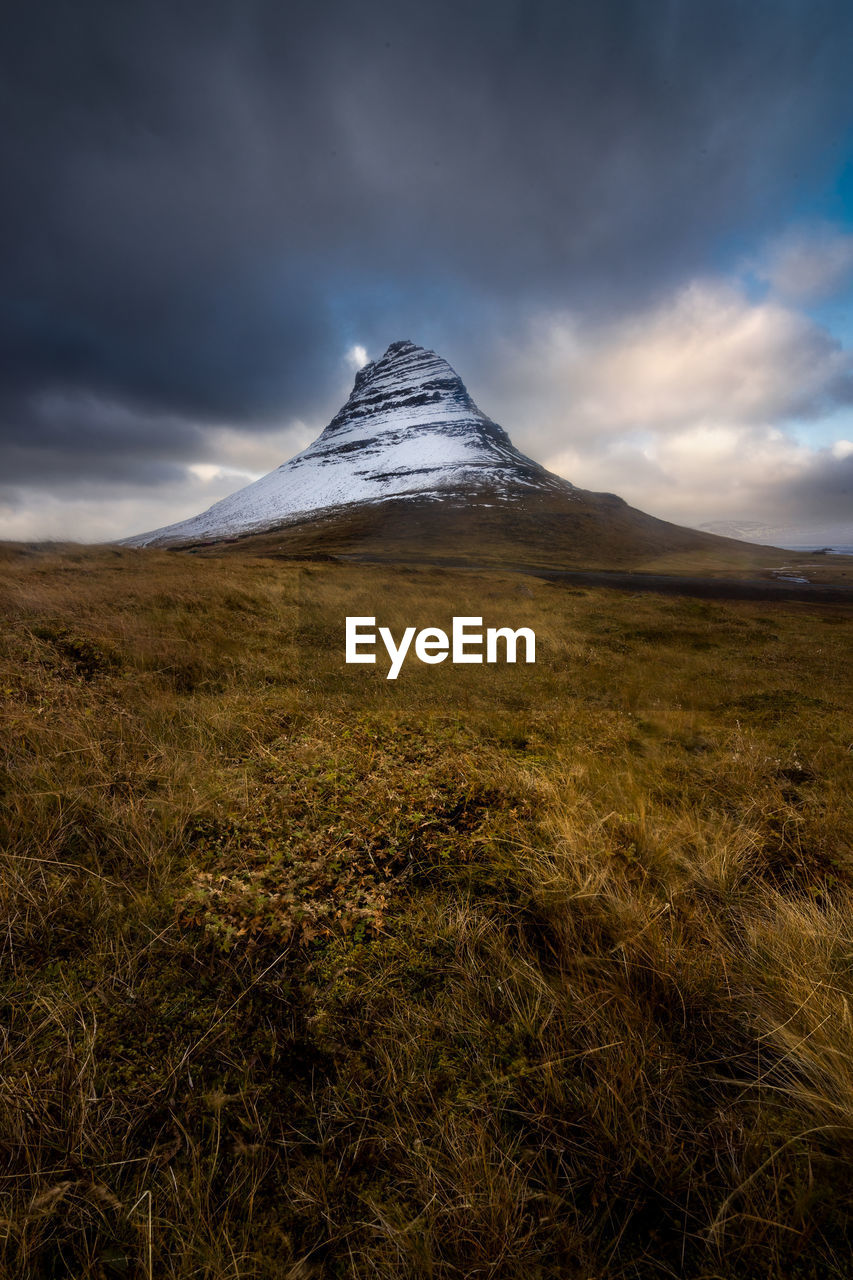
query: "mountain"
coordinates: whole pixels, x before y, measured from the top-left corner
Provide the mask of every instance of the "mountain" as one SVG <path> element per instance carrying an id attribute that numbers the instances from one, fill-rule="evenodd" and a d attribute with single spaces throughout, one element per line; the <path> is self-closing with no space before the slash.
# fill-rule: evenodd
<path id="1" fill-rule="evenodd" d="M 127 540 L 128 545 L 167 545 L 223 538 L 264 530 L 299 518 L 392 499 L 423 498 L 439 501 L 476 490 L 504 496 L 526 489 L 570 495 L 575 487 L 517 451 L 506 432 L 478 409 L 457 373 L 439 356 L 408 341 L 393 342 L 379 361 L 369 363 L 358 372 L 349 400 L 310 447 L 264 477 L 220 501 L 198 516 Z"/>
<path id="2" fill-rule="evenodd" d="M 311 446 L 272 472 L 189 519 L 126 540 L 124 545 L 227 549 L 278 555 L 353 555 L 383 559 L 438 559 L 485 563 L 662 568 L 661 559 L 699 555 L 703 566 L 751 567 L 759 549 L 740 542 L 670 524 L 636 510 L 614 495 L 588 492 L 555 475 L 518 451 L 505 431 L 478 409 L 457 373 L 442 357 L 409 341 L 398 341 L 357 373 L 350 398 Z"/>

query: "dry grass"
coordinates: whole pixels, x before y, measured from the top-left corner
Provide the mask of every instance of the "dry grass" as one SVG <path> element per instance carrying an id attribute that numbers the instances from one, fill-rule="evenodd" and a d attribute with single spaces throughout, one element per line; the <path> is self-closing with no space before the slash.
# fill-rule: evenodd
<path id="1" fill-rule="evenodd" d="M 853 1148 L 853 894 L 851 876 L 850 610 L 582 593 L 517 577 L 105 551 L 7 551 L 0 566 L 4 613 L 0 937 L 3 1017 L 0 1023 L 0 1267 L 8 1277 L 425 1277 L 443 1278 L 845 1277 L 852 1239 L 847 1172 Z M 389 626 L 444 624 L 457 612 L 482 614 L 488 625 L 533 625 L 540 640 L 536 667 L 405 667 L 398 681 L 343 663 L 343 617 L 368 612 Z"/>

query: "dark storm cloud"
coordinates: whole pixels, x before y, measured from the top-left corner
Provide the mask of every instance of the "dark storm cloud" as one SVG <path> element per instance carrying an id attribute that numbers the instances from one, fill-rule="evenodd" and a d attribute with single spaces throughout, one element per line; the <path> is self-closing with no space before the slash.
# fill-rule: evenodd
<path id="1" fill-rule="evenodd" d="M 204 460 L 209 454 L 206 433 L 198 423 L 169 414 L 145 412 L 116 401 L 104 401 L 84 392 L 47 392 L 27 398 L 10 398 L 0 404 L 0 413 L 8 429 L 3 455 L 2 479 L 8 484 L 37 482 L 52 486 L 79 475 L 87 480 L 121 482 L 126 479 L 140 485 L 155 485 L 184 472 L 179 463 Z M 73 456 L 74 466 L 69 469 L 69 456 Z"/>
<path id="2" fill-rule="evenodd" d="M 779 209 L 839 168 L 847 123 L 853 8 L 826 0 L 568 3 L 500 0 L 313 4 L 225 0 L 21 4 L 5 16 L 0 69 L 4 191 L 0 225 L 0 422 L 20 479 L 78 470 L 154 476 L 164 460 L 204 456 L 201 423 L 228 422 L 252 431 L 276 419 L 330 413 L 337 405 L 342 350 L 355 340 L 379 349 L 401 335 L 438 346 L 460 365 L 481 360 L 487 326 L 506 327 L 524 308 L 560 304 L 609 315 L 719 258 L 743 237 L 776 226 Z M 127 409 L 91 422 L 80 408 L 88 400 Z"/>

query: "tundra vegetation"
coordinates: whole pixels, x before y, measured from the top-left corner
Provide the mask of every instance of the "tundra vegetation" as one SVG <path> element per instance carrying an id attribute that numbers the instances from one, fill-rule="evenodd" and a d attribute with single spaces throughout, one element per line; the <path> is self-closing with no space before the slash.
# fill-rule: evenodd
<path id="1" fill-rule="evenodd" d="M 336 1278 L 622 1279 L 667 1276 L 733 1280 L 850 1275 L 853 1136 L 853 976 L 851 607 L 712 601 L 575 589 L 505 573 L 328 564 L 106 549 L 6 547 L 0 560 L 3 600 L 1 825 L 0 1268 L 7 1277 Z M 394 682 L 382 667 L 344 663 L 344 618 L 373 614 L 399 634 L 409 625 L 449 627 L 460 612 L 536 631 L 536 665 L 406 665 Z"/>

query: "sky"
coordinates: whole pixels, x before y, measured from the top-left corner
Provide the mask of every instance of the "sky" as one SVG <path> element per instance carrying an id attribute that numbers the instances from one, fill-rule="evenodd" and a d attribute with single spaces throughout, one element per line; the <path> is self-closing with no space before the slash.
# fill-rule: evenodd
<path id="1" fill-rule="evenodd" d="M 348 396 L 356 367 L 402 337 L 439 351 L 461 375 L 475 400 L 529 454 L 581 487 L 618 493 L 647 512 L 693 526 L 746 526 L 784 542 L 853 541 L 853 6 L 846 0 L 420 0 L 74 0 L 42 0 L 6 9 L 0 59 L 0 163 L 0 538 L 109 540 L 185 518 L 279 464 L 312 441 Z"/>

